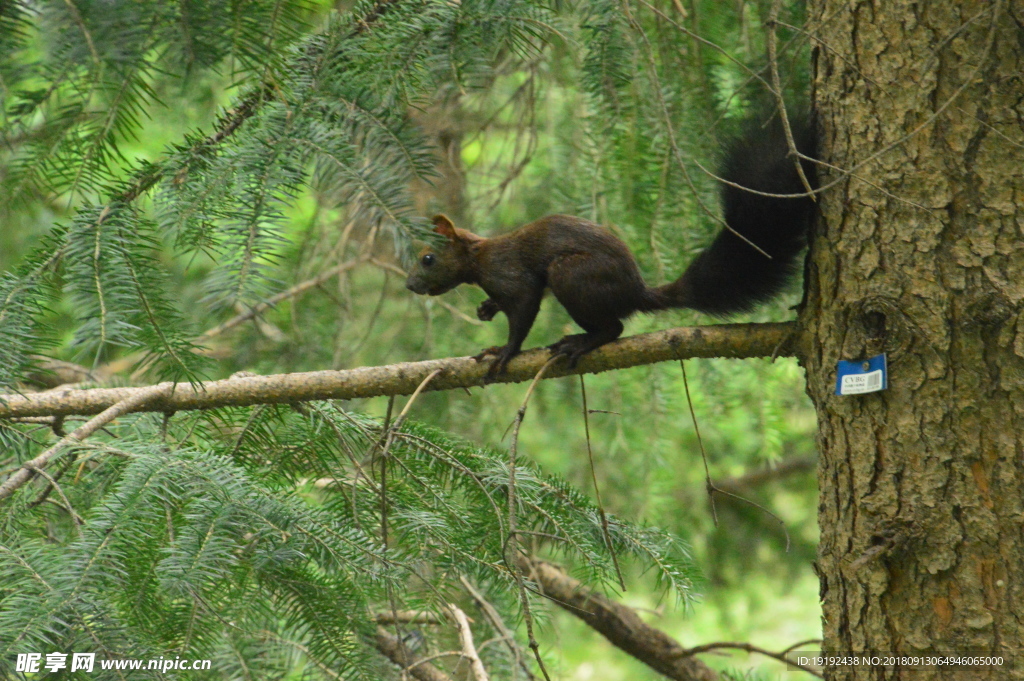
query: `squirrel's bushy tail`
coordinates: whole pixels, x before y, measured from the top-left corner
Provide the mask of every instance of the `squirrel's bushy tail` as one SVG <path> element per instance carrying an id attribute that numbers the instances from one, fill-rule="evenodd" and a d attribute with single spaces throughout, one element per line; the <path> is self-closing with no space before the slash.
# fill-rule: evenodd
<path id="1" fill-rule="evenodd" d="M 746 311 L 778 294 L 797 267 L 796 257 L 804 246 L 809 228 L 816 214 L 815 204 L 809 197 L 781 198 L 753 193 L 745 189 L 771 194 L 800 194 L 807 193 L 790 153 L 782 125 L 777 115 L 767 127 L 751 126 L 743 137 L 729 149 L 722 171 L 724 180 L 747 189 L 723 184 L 721 196 L 725 221 L 730 227 L 771 256 L 767 257 L 728 229 L 723 229 L 708 248 L 701 253 L 675 282 L 647 290 L 651 310 L 682 306 L 717 316 Z M 810 123 L 804 121 L 790 123 L 797 148 L 804 156 L 816 158 L 816 137 Z M 802 160 L 803 171 L 812 188 L 817 188 L 814 163 Z"/>

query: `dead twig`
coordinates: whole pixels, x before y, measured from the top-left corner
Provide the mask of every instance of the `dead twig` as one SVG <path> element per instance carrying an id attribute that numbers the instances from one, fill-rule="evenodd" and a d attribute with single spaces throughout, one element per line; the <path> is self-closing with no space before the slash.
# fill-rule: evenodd
<path id="1" fill-rule="evenodd" d="M 563 357 L 555 354 L 538 371 L 530 385 L 519 409 L 514 423 L 509 453 L 508 516 L 509 535 L 507 539 L 507 547 L 503 557 L 511 553 L 514 558 L 510 566 L 517 583 L 530 647 L 546 680 L 550 681 L 550 677 L 544 665 L 534 633 L 533 623 L 528 596 L 519 564 L 516 558 L 518 551 L 518 543 L 516 531 L 517 522 L 516 495 L 516 466 L 518 435 L 530 399 L 537 385 L 549 367 Z"/>
<path id="2" fill-rule="evenodd" d="M 489 681 L 489 677 L 485 669 L 474 644 L 472 633 L 466 613 L 453 604 L 449 603 L 448 610 L 457 627 L 462 648 L 462 654 L 470 663 L 470 668 L 475 681 Z"/>
<path id="3" fill-rule="evenodd" d="M 795 165 L 800 180 L 810 199 L 816 202 L 817 198 L 811 185 L 805 174 L 795 142 L 782 93 L 782 89 L 778 66 L 777 53 L 777 23 L 781 5 L 781 0 L 774 0 L 771 7 L 767 24 L 768 31 L 767 44 L 769 67 L 773 86 L 772 90 L 777 102 L 777 108 L 787 142 L 790 157 Z"/>
<path id="4" fill-rule="evenodd" d="M 776 653 L 745 642 L 715 642 L 694 647 L 687 650 L 684 654 L 688 656 L 704 653 L 719 649 L 734 649 L 763 655 L 800 669 L 810 674 L 819 678 L 825 678 L 817 669 L 803 665 L 801 665 L 790 659 L 783 653 Z M 792 650 L 792 647 L 786 651 Z"/>
<path id="5" fill-rule="evenodd" d="M 601 499 L 592 450 L 589 423 L 589 415 L 585 388 L 584 375 L 579 375 L 582 399 L 582 406 L 585 429 L 585 433 L 590 470 L 595 493 L 595 497 L 602 525 L 603 536 L 614 566 L 619 585 L 623 592 L 627 590 L 612 541 L 606 514 Z"/>
<path id="6" fill-rule="evenodd" d="M 398 623 L 405 624 L 430 624 L 434 625 L 442 623 L 434 613 L 421 611 L 400 610 L 396 612 L 383 612 L 375 615 L 375 622 L 382 625 Z"/>
<path id="7" fill-rule="evenodd" d="M 221 334 L 254 318 L 283 301 L 297 296 L 304 292 L 321 284 L 333 277 L 352 269 L 365 262 L 367 259 L 358 259 L 345 262 L 325 270 L 315 277 L 299 283 L 284 291 L 280 292 L 253 306 L 244 312 L 202 333 L 196 340 L 200 342 L 208 340 Z"/>
<path id="8" fill-rule="evenodd" d="M 517 666 L 523 671 L 527 678 L 531 681 L 535 678 L 523 659 L 522 652 L 515 640 L 515 635 L 504 622 L 497 610 L 465 576 L 460 576 L 460 581 L 467 590 L 474 601 L 494 628 L 499 632 L 501 638 L 509 649 L 516 661 Z"/>

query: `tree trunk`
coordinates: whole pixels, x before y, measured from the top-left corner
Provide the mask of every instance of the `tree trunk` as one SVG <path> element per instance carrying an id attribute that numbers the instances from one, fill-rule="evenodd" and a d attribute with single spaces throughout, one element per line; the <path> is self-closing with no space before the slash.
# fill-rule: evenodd
<path id="1" fill-rule="evenodd" d="M 820 573 L 826 653 L 906 656 L 1000 654 L 1004 663 L 970 668 L 854 665 L 829 669 L 828 679 L 1024 679 L 1024 533 L 1024 237 L 1024 2 L 994 2 L 845 2 L 821 0 L 812 3 L 810 28 L 817 33 L 815 94 L 824 158 L 855 176 L 824 171 L 822 184 L 838 183 L 820 197 L 822 215 L 808 266 L 808 296 L 800 318 L 806 330 L 805 368 L 820 424 Z M 885 351 L 891 372 L 887 391 L 857 396 L 834 396 L 837 359 L 859 359 Z"/>

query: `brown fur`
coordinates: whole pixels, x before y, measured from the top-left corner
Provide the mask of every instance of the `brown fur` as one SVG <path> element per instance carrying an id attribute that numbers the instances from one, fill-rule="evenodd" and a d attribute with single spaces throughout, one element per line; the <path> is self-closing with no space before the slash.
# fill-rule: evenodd
<path id="1" fill-rule="evenodd" d="M 586 333 L 568 336 L 551 346 L 553 353 L 565 355 L 573 367 L 582 355 L 618 337 L 623 329 L 622 320 L 635 313 L 683 306 L 718 316 L 748 310 L 777 294 L 796 268 L 797 258 L 816 212 L 792 159 L 778 116 L 767 126 L 756 125 L 730 149 L 723 168 L 722 205 L 727 226 L 676 281 L 651 289 L 644 283 L 634 258 L 624 243 L 603 228 L 580 218 L 564 215 L 547 216 L 502 236 L 486 239 L 455 227 L 445 215 L 434 217 L 435 231 L 447 240 L 440 248 L 425 248 L 409 275 L 406 286 L 415 293 L 437 295 L 464 283 L 480 285 L 490 297 L 476 310 L 479 318 L 488 322 L 501 310 L 509 320 L 508 344 L 483 351 L 476 359 L 495 355 L 491 373 L 500 372 L 519 351 L 535 319 L 545 288 L 550 291 Z M 794 132 L 805 177 L 816 187 L 814 164 L 805 159 L 816 157 L 813 129 L 802 123 Z"/>
<path id="2" fill-rule="evenodd" d="M 538 312 L 544 289 L 549 289 L 573 319 L 587 333 L 567 337 L 550 347 L 554 352 L 566 355 L 573 366 L 584 353 L 619 337 L 623 329 L 621 320 L 638 311 L 652 309 L 654 301 L 627 246 L 611 233 L 597 225 L 577 217 L 562 215 L 547 216 L 507 234 L 487 239 L 455 227 L 445 215 L 434 217 L 435 231 L 448 239 L 442 248 L 424 248 L 408 277 L 407 287 L 415 293 L 437 295 L 463 283 L 479 285 L 490 297 L 478 308 L 478 316 L 485 321 L 492 319 L 498 311 L 504 312 L 509 322 L 509 337 L 507 345 L 487 349 L 476 357 L 497 356 L 490 371 L 499 373 L 520 350 Z"/>

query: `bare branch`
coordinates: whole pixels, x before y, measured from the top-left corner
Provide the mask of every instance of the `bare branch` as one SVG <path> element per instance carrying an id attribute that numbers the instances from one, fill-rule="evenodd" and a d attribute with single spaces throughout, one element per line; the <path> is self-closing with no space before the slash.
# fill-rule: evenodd
<path id="1" fill-rule="evenodd" d="M 690 655 L 713 651 L 719 649 L 734 649 L 763 655 L 784 663 L 798 668 L 812 675 L 820 678 L 824 678 L 817 669 L 803 665 L 798 664 L 792 660 L 786 657 L 785 653 L 778 653 L 761 648 L 745 642 L 716 642 L 694 647 L 686 653 Z"/>
<path id="2" fill-rule="evenodd" d="M 817 201 L 814 190 L 804 172 L 796 146 L 782 93 L 781 79 L 779 73 L 777 55 L 777 22 L 782 0 L 774 0 L 769 13 L 767 43 L 769 64 L 773 87 L 773 91 L 777 102 L 777 108 L 789 149 L 789 155 L 794 163 L 800 180 L 812 201 Z"/>
<path id="3" fill-rule="evenodd" d="M 604 596 L 591 590 L 550 563 L 537 559 L 520 556 L 517 563 L 552 601 L 593 628 L 614 645 L 668 678 L 678 681 L 718 681 L 719 675 L 694 657 L 676 641 L 660 630 L 645 623 L 633 609 L 610 600 Z"/>
<path id="4" fill-rule="evenodd" d="M 201 342 L 219 335 L 247 321 L 256 317 L 284 300 L 297 296 L 309 289 L 319 285 L 323 283 L 332 277 L 354 268 L 365 261 L 361 259 L 348 261 L 327 269 L 316 276 L 293 286 L 253 306 L 244 312 L 206 331 L 196 339 Z"/>
<path id="5" fill-rule="evenodd" d="M 398 623 L 405 624 L 440 624 L 441 620 L 434 613 L 422 611 L 404 610 L 400 610 L 395 612 L 382 612 L 375 615 L 375 620 L 377 624 L 386 625 Z"/>
<path id="6" fill-rule="evenodd" d="M 466 614 L 454 604 L 448 604 L 449 611 L 457 626 L 463 654 L 470 662 L 470 667 L 475 681 L 489 681 L 489 676 L 486 671 L 475 647 L 472 634 Z"/>
<path id="7" fill-rule="evenodd" d="M 748 472 L 738 477 L 726 478 L 715 481 L 715 486 L 724 491 L 736 494 L 743 494 L 768 482 L 780 479 L 814 470 L 817 463 L 816 457 L 795 457 L 783 460 L 773 467 L 762 468 Z"/>
<path id="8" fill-rule="evenodd" d="M 495 629 L 499 632 L 501 638 L 515 658 L 516 663 L 530 681 L 535 678 L 525 663 L 521 650 L 516 642 L 514 633 L 507 626 L 494 606 L 484 598 L 483 594 L 464 576 L 460 576 L 460 581 Z"/>
<path id="9" fill-rule="evenodd" d="M 548 359 L 537 372 L 530 384 L 516 417 L 509 448 L 508 518 L 509 534 L 507 540 L 507 548 L 503 549 L 503 561 L 507 554 L 518 555 L 516 481 L 516 462 L 519 430 L 524 419 L 529 400 L 535 388 L 547 370 L 559 359 L 556 355 Z M 515 559 L 511 568 L 518 586 L 523 617 L 526 628 L 529 645 L 534 654 L 540 669 L 546 681 L 550 681 L 550 677 L 544 665 L 534 633 L 533 622 L 528 595 L 525 586 L 521 568 Z"/>
<path id="10" fill-rule="evenodd" d="M 172 388 L 169 392 L 149 400 L 133 402 L 130 411 L 174 411 L 260 404 L 276 404 L 325 399 L 349 399 L 412 394 L 427 376 L 440 368 L 442 372 L 424 390 L 444 390 L 486 385 L 489 365 L 463 357 L 370 367 L 341 371 L 320 371 L 260 376 L 246 376 L 191 385 L 160 384 Z M 575 370 L 570 370 L 564 362 L 557 362 L 545 373 L 545 378 L 605 371 L 692 357 L 750 358 L 755 357 L 794 356 L 798 346 L 795 322 L 783 323 L 718 325 L 677 328 L 620 339 L 584 356 Z M 0 418 L 86 414 L 94 414 L 151 389 L 147 387 L 77 390 L 54 390 L 41 393 L 0 395 Z M 547 349 L 535 349 L 524 353 L 510 362 L 505 373 L 493 378 L 493 382 L 510 383 L 532 380 L 541 366 L 551 357 Z"/>
<path id="11" fill-rule="evenodd" d="M 97 375 L 87 368 L 77 364 L 53 358 L 38 355 L 33 357 L 35 362 L 32 370 L 25 378 L 27 384 L 42 389 L 50 389 L 71 383 L 92 382 L 97 381 Z"/>

